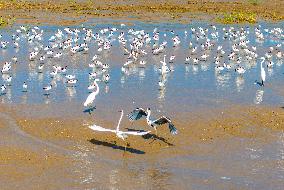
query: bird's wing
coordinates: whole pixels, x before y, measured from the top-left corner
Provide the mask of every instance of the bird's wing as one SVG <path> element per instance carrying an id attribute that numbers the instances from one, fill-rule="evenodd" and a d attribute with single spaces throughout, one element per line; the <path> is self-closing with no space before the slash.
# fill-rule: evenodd
<path id="1" fill-rule="evenodd" d="M 96 131 L 107 132 L 111 132 L 116 133 L 116 130 L 107 129 L 96 125 L 93 125 L 89 126 L 89 128 Z"/>
<path id="2" fill-rule="evenodd" d="M 172 123 L 169 123 L 169 129 L 171 133 L 171 134 L 175 135 L 178 134 L 178 131 Z"/>
<path id="3" fill-rule="evenodd" d="M 147 116 L 147 114 L 145 110 L 141 108 L 137 108 L 134 110 L 129 114 L 128 115 L 129 120 L 132 121 L 137 120 L 144 116 Z"/>
<path id="4" fill-rule="evenodd" d="M 175 127 L 171 121 L 168 117 L 162 116 L 162 117 L 152 122 L 155 124 L 160 125 L 168 123 L 170 125 L 168 126 L 171 133 L 171 134 L 175 135 L 179 132 L 178 131 Z"/>
<path id="5" fill-rule="evenodd" d="M 122 132 L 123 134 L 130 135 L 142 136 L 147 134 L 151 132 L 151 131 L 142 132 L 134 131 L 130 131 L 126 132 Z"/>
<path id="6" fill-rule="evenodd" d="M 95 99 L 96 95 L 97 95 L 96 92 L 92 92 L 87 98 L 85 102 L 84 101 L 84 105 L 85 107 L 92 103 Z"/>
<path id="7" fill-rule="evenodd" d="M 153 123 L 158 124 L 156 125 L 161 125 L 167 123 L 171 123 L 171 120 L 168 118 L 164 116 L 160 117 L 160 118 L 153 121 Z"/>

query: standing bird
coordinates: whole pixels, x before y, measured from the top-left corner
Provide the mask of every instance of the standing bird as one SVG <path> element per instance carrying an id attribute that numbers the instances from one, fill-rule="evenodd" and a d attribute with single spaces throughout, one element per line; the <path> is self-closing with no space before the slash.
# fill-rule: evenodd
<path id="1" fill-rule="evenodd" d="M 5 84 L 4 83 L 1 87 L 1 91 L 0 95 L 2 95 L 6 94 L 6 90 L 7 88 Z"/>
<path id="2" fill-rule="evenodd" d="M 168 67 L 166 61 L 165 57 L 167 56 L 165 54 L 164 56 L 164 60 L 159 62 L 162 63 L 162 67 L 159 69 L 162 75 L 163 75 L 171 71 Z"/>
<path id="3" fill-rule="evenodd" d="M 263 65 L 262 65 L 265 60 L 265 58 L 263 57 L 259 58 L 262 60 L 261 63 L 261 78 L 262 82 L 261 80 L 261 85 L 264 86 L 264 83 L 266 79 L 266 73 L 264 68 Z"/>
<path id="4" fill-rule="evenodd" d="M 43 90 L 47 93 L 43 94 L 48 96 L 49 95 L 49 91 L 52 89 L 52 85 L 50 84 L 49 86 L 43 87 Z"/>
<path id="5" fill-rule="evenodd" d="M 167 117 L 163 116 L 158 119 L 150 119 L 151 113 L 151 112 L 150 108 L 147 108 L 146 112 L 145 110 L 141 108 L 137 108 L 131 112 L 128 116 L 129 120 L 131 121 L 138 120 L 144 116 L 146 116 L 147 123 L 149 126 L 154 128 L 157 134 L 157 126 L 162 125 L 167 123 L 169 124 L 168 126 L 171 133 L 171 134 L 175 135 L 179 132 L 178 131 L 173 124 L 171 120 Z"/>
<path id="6" fill-rule="evenodd" d="M 151 132 L 151 131 L 142 132 L 132 131 L 124 132 L 119 129 L 121 121 L 123 117 L 124 112 L 123 111 L 124 110 L 118 111 L 121 112 L 121 115 L 117 125 L 116 130 L 108 129 L 95 125 L 89 126 L 89 128 L 95 131 L 107 132 L 111 132 L 116 134 L 117 137 L 122 139 L 124 142 L 125 140 L 128 136 L 126 135 L 129 135 L 142 136 L 147 134 Z M 126 151 L 126 147 L 125 145 L 125 149 Z"/>
<path id="7" fill-rule="evenodd" d="M 96 97 L 99 93 L 99 87 L 97 83 L 99 80 L 100 82 L 100 79 L 96 79 L 95 78 L 94 83 L 97 88 L 96 91 L 95 91 L 90 94 L 89 95 L 83 105 L 86 107 L 91 105 L 95 99 Z"/>
<path id="8" fill-rule="evenodd" d="M 27 89 L 28 87 L 25 81 L 23 84 L 23 92 L 27 92 Z"/>

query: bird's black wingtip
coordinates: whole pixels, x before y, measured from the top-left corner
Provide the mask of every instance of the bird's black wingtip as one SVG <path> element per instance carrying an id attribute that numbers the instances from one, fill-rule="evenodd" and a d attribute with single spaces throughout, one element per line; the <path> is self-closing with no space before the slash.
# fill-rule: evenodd
<path id="1" fill-rule="evenodd" d="M 173 124 L 169 124 L 169 129 L 172 135 L 177 135 L 178 133 L 178 131 Z"/>
<path id="2" fill-rule="evenodd" d="M 131 114 L 127 115 L 127 116 L 129 120 L 130 121 L 132 121 L 130 122 L 134 121 L 133 115 Z"/>

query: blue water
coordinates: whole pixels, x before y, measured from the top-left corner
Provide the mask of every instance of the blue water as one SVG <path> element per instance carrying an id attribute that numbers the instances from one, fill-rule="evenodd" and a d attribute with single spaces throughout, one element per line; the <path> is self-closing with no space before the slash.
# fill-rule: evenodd
<path id="1" fill-rule="evenodd" d="M 37 73 L 37 67 L 40 61 L 29 61 L 29 53 L 35 47 L 41 45 L 45 46 L 49 44 L 48 39 L 59 29 L 64 27 L 52 26 L 44 26 L 40 28 L 44 30 L 43 41 L 39 43 L 27 43 L 25 34 L 21 36 L 20 47 L 18 51 L 12 47 L 11 36 L 19 26 L 0 31 L 3 36 L 1 40 L 6 40 L 10 42 L 9 46 L 6 50 L 0 49 L 0 66 L 2 67 L 5 61 L 10 61 L 13 56 L 18 57 L 18 63 L 12 65 L 12 70 L 10 74 L 13 78 L 11 85 L 7 89 L 7 93 L 0 97 L 1 104 L 16 105 L 49 105 L 54 108 L 58 105 L 66 108 L 68 113 L 70 108 L 83 114 L 83 103 L 89 93 L 87 87 L 90 83 L 88 73 L 92 71 L 88 66 L 94 54 L 99 54 L 99 60 L 110 65 L 109 73 L 111 77 L 109 83 L 99 82 L 100 92 L 95 101 L 97 117 L 117 118 L 117 112 L 112 110 L 124 109 L 129 111 L 138 106 L 149 107 L 153 110 L 166 113 L 175 121 L 175 116 L 182 112 L 188 112 L 200 108 L 213 108 L 236 104 L 245 105 L 266 105 L 280 107 L 284 104 L 284 94 L 281 89 L 284 81 L 284 71 L 283 60 L 277 60 L 273 57 L 274 66 L 270 70 L 266 68 L 267 80 L 263 88 L 256 83 L 260 81 L 260 60 L 258 59 L 254 64 L 243 61 L 239 64 L 247 69 L 243 76 L 238 75 L 233 68 L 229 71 L 216 72 L 213 58 L 216 56 L 216 49 L 218 45 L 222 45 L 227 54 L 233 42 L 223 41 L 222 27 L 228 28 L 231 26 L 216 25 L 220 34 L 219 40 L 210 39 L 216 44 L 211 52 L 208 61 L 195 65 L 191 63 L 185 65 L 185 57 L 189 56 L 188 44 L 191 40 L 196 47 L 196 40 L 190 31 L 191 26 L 197 29 L 199 27 L 208 28 L 211 33 L 210 25 L 203 23 L 194 23 L 189 25 L 179 24 L 133 22 L 133 25 L 123 27 L 113 21 L 105 20 L 105 24 L 99 23 L 95 26 L 85 26 L 92 29 L 94 33 L 106 27 L 118 27 L 118 31 L 114 33 L 111 51 L 96 52 L 98 45 L 94 40 L 89 43 L 90 50 L 88 54 L 78 53 L 72 56 L 67 50 L 59 60 L 46 58 L 44 73 Z M 212 143 L 196 145 L 201 150 L 208 150 L 208 152 L 198 154 L 192 153 L 190 146 L 184 145 L 173 148 L 186 154 L 175 156 L 162 156 L 151 158 L 142 157 L 148 161 L 131 159 L 127 160 L 113 160 L 116 164 L 105 164 L 102 171 L 101 163 L 94 159 L 92 154 L 83 147 L 81 152 L 83 163 L 78 169 L 83 184 L 90 186 L 103 183 L 103 187 L 114 188 L 124 186 L 112 184 L 123 182 L 131 187 L 139 187 L 143 189 L 172 189 L 176 187 L 183 189 L 281 189 L 283 182 L 283 131 L 275 134 L 275 141 L 265 143 L 259 139 L 233 138 L 226 142 L 214 141 Z M 118 34 L 123 30 L 126 34 L 126 40 L 131 40 L 133 36 L 127 33 L 130 28 L 137 30 L 143 29 L 152 36 L 155 27 L 160 31 L 160 44 L 163 40 L 168 42 L 165 52 L 159 55 L 151 55 L 152 43 L 144 47 L 148 54 L 140 59 L 147 61 L 145 68 L 135 67 L 130 68 L 128 74 L 121 73 L 121 66 L 128 60 L 117 40 Z M 257 47 L 257 53 L 262 57 L 271 45 L 283 44 L 279 49 L 283 52 L 284 38 L 276 38 L 272 35 L 266 34 L 264 42 L 260 42 L 255 39 L 254 30 L 258 25 L 232 25 L 236 28 L 245 27 L 251 32 L 248 36 L 249 44 Z M 78 80 L 76 87 L 70 87 L 66 86 L 63 74 L 52 79 L 49 74 L 52 70 L 52 65 L 68 66 L 67 74 L 74 74 Z M 174 71 L 162 77 L 158 70 L 165 53 L 168 57 L 176 54 L 175 62 L 167 65 Z M 172 47 L 172 37 L 171 30 L 178 34 L 182 42 L 179 47 Z M 103 147 L 93 154 L 103 155 L 100 151 L 107 151 L 109 155 L 118 154 L 116 150 Z M 261 31 L 267 28 L 279 27 L 283 29 L 283 23 L 272 24 L 262 23 Z M 42 88 L 51 83 L 54 87 L 49 96 L 45 96 Z M 22 85 L 25 80 L 28 85 L 28 92 L 22 92 Z M 165 80 L 165 87 L 160 88 L 158 84 L 160 80 Z M 200 57 L 202 53 L 198 47 L 198 53 L 191 57 Z M 6 83 L 1 75 L 0 84 Z M 105 178 L 109 179 L 110 183 L 105 184 Z M 184 141 L 177 136 L 176 141 Z M 183 32 L 188 30 L 188 36 Z M 223 60 L 228 63 L 227 57 Z M 96 170 L 101 171 L 100 176 Z M 55 108 L 54 115 L 58 112 Z M 54 51 L 59 51 L 56 47 Z M 131 180 L 136 180 L 132 184 Z"/>
<path id="2" fill-rule="evenodd" d="M 120 25 L 110 24 L 99 24 L 95 26 L 87 27 L 92 29 L 94 33 L 106 27 L 117 27 L 118 31 L 113 33 L 111 51 L 96 53 L 97 45 L 93 39 L 89 44 L 90 50 L 88 54 L 78 53 L 72 56 L 69 51 L 65 50 L 63 55 L 59 60 L 52 58 L 46 60 L 44 73 L 37 73 L 38 61 L 29 61 L 29 52 L 40 45 L 49 45 L 48 39 L 59 29 L 63 30 L 65 28 L 54 26 L 44 26 L 40 28 L 44 30 L 43 41 L 34 43 L 28 43 L 25 35 L 19 36 L 21 37 L 19 50 L 13 48 L 11 37 L 17 28 L 1 30 L 2 40 L 10 41 L 9 48 L 0 50 L 1 67 L 5 61 L 9 61 L 15 55 L 18 59 L 18 63 L 12 66 L 12 86 L 8 87 L 7 94 L 0 97 L 1 103 L 18 104 L 52 104 L 74 102 L 83 103 L 88 94 L 87 87 L 90 83 L 88 74 L 91 70 L 88 66 L 94 54 L 99 54 L 99 60 L 110 65 L 109 73 L 111 78 L 108 84 L 100 83 L 101 92 L 97 98 L 96 105 L 99 107 L 108 108 L 112 106 L 132 108 L 134 104 L 138 106 L 149 106 L 162 109 L 166 112 L 170 110 L 172 112 L 189 111 L 199 106 L 221 106 L 225 104 L 260 104 L 277 106 L 283 104 L 284 100 L 282 95 L 277 90 L 280 84 L 284 81 L 283 68 L 283 60 L 276 60 L 275 55 L 272 60 L 275 64 L 273 68 L 266 70 L 267 76 L 267 84 L 264 88 L 257 85 L 255 81 L 260 81 L 260 59 L 253 64 L 243 61 L 239 64 L 248 69 L 243 76 L 238 75 L 233 68 L 229 71 L 215 72 L 213 59 L 216 55 L 217 46 L 222 45 L 227 55 L 231 46 L 234 42 L 223 40 L 222 27 L 228 28 L 230 26 L 217 25 L 220 39 L 211 39 L 216 45 L 210 53 L 208 60 L 197 65 L 185 64 L 185 59 L 189 54 L 188 45 L 191 40 L 194 46 L 198 46 L 198 53 L 192 57 L 200 57 L 203 52 L 200 48 L 200 43 L 205 42 L 206 38 L 197 43 L 189 28 L 196 28 L 200 27 L 209 28 L 209 34 L 212 30 L 207 23 L 194 23 L 190 25 L 176 24 L 148 24 L 135 21 L 133 26 L 120 27 Z M 168 42 L 165 52 L 159 55 L 151 55 L 151 48 L 152 43 L 144 47 L 148 54 L 138 60 L 146 60 L 147 64 L 145 68 L 133 67 L 128 75 L 121 73 L 121 67 L 127 60 L 127 55 L 124 55 L 117 39 L 118 34 L 122 31 L 126 33 L 126 40 L 131 40 L 134 36 L 127 33 L 130 28 L 137 30 L 143 29 L 152 36 L 154 27 L 160 32 L 160 44 L 164 41 Z M 243 26 L 235 25 L 236 30 L 243 27 L 250 32 L 247 39 L 250 40 L 249 46 L 256 46 L 259 57 L 264 55 L 268 48 L 277 44 L 283 44 L 283 39 L 278 39 L 267 33 L 263 42 L 259 42 L 255 40 L 254 25 Z M 64 76 L 60 75 L 51 80 L 50 73 L 53 65 L 68 66 L 67 74 L 75 74 L 79 81 L 76 87 L 66 87 Z M 158 69 L 165 53 L 168 60 L 171 55 L 176 55 L 175 63 L 169 64 L 170 68 L 175 70 L 164 77 L 166 84 L 161 90 L 157 84 L 161 79 Z M 180 38 L 182 42 L 178 47 L 172 47 L 172 29 Z M 44 96 L 42 87 L 51 83 L 55 86 L 49 97 Z M 23 81 L 27 82 L 29 90 L 26 94 L 21 91 Z M 266 28 L 270 29 L 276 25 L 262 23 L 262 31 Z M 79 43 L 85 37 L 81 31 Z M 283 28 L 283 23 L 276 26 Z M 229 62 L 225 55 L 224 61 Z M 0 84 L 6 83 L 0 79 Z M 189 31 L 186 36 L 184 30 Z M 55 52 L 60 51 L 55 47 Z M 279 49 L 283 52 L 283 46 Z"/>

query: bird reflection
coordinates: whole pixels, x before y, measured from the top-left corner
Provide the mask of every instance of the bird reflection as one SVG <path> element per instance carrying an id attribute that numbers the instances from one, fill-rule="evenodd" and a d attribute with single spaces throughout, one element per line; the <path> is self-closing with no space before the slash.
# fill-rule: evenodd
<path id="1" fill-rule="evenodd" d="M 119 181 L 119 179 L 118 170 L 111 170 L 109 177 L 110 189 L 113 190 L 118 189 L 117 186 L 117 185 Z"/>
<path id="2" fill-rule="evenodd" d="M 277 60 L 276 64 L 277 66 L 281 66 L 282 64 L 282 60 Z"/>
<path id="3" fill-rule="evenodd" d="M 159 71 L 159 66 L 158 65 L 154 65 L 153 67 L 154 73 L 158 73 Z"/>
<path id="4" fill-rule="evenodd" d="M 187 76 L 189 74 L 190 70 L 190 66 L 188 64 L 186 65 L 185 66 L 185 75 Z"/>
<path id="5" fill-rule="evenodd" d="M 43 82 L 44 75 L 42 74 L 44 73 L 38 73 L 38 80 L 39 82 Z"/>
<path id="6" fill-rule="evenodd" d="M 27 102 L 28 98 L 27 93 L 23 93 L 22 97 L 21 98 L 21 104 L 27 104 Z"/>
<path id="7" fill-rule="evenodd" d="M 273 75 L 273 68 L 272 67 L 268 67 L 267 72 L 268 70 L 268 75 L 271 76 Z"/>
<path id="8" fill-rule="evenodd" d="M 76 94 L 76 88 L 74 87 L 66 87 L 66 92 L 68 97 L 69 95 L 70 99 L 71 100 Z"/>
<path id="9" fill-rule="evenodd" d="M 239 92 L 244 88 L 244 84 L 245 80 L 244 80 L 243 76 L 240 75 L 236 77 L 235 81 L 237 88 L 237 89 Z"/>
<path id="10" fill-rule="evenodd" d="M 198 65 L 192 65 L 192 70 L 194 75 L 198 74 L 198 69 L 199 71 Z"/>
<path id="11" fill-rule="evenodd" d="M 202 71 L 206 71 L 209 70 L 209 64 L 205 63 L 201 64 L 201 69 Z"/>
<path id="12" fill-rule="evenodd" d="M 6 104 L 7 103 L 12 103 L 12 98 L 11 100 L 12 96 L 12 92 L 11 88 L 7 88 L 6 94 L 7 100 Z"/>
<path id="13" fill-rule="evenodd" d="M 109 89 L 109 85 L 106 85 L 105 88 L 105 92 L 106 94 L 109 93 L 110 87 Z"/>
<path id="14" fill-rule="evenodd" d="M 165 102 L 165 96 L 166 90 L 165 85 L 164 87 L 160 87 L 159 92 L 159 96 L 158 97 L 159 101 L 163 102 L 164 100 Z"/>
<path id="15" fill-rule="evenodd" d="M 51 82 L 51 83 L 54 88 L 57 87 L 57 80 L 55 79 L 54 78 Z"/>
<path id="16" fill-rule="evenodd" d="M 231 74 L 229 73 L 222 73 L 224 74 L 216 72 L 215 73 L 215 74 L 217 86 L 224 87 L 230 86 L 228 85 L 231 83 L 229 83 L 231 76 Z"/>
<path id="17" fill-rule="evenodd" d="M 7 88 L 5 93 L 0 94 L 1 102 L 1 103 L 5 104 L 8 103 L 12 103 L 11 98 L 11 89 L 9 88 Z"/>
<path id="18" fill-rule="evenodd" d="M 255 104 L 260 104 L 263 100 L 264 90 L 257 90 L 256 93 L 254 101 Z"/>
<path id="19" fill-rule="evenodd" d="M 165 100 L 166 86 L 167 79 L 167 75 L 165 74 L 166 75 L 161 75 L 160 80 L 158 84 L 159 84 L 159 93 L 158 97 L 159 101 L 163 101 L 162 102 Z"/>
<path id="20" fill-rule="evenodd" d="M 170 70 L 173 71 L 174 71 L 175 68 L 173 64 L 170 65 Z"/>
<path id="21" fill-rule="evenodd" d="M 124 75 L 122 75 L 120 81 L 122 87 L 123 87 L 126 79 L 126 76 Z"/>
<path id="22" fill-rule="evenodd" d="M 144 80 L 145 76 L 145 68 L 140 68 L 139 71 L 138 76 L 139 74 L 139 78 L 142 82 Z"/>
<path id="23" fill-rule="evenodd" d="M 43 96 L 44 100 L 44 104 L 50 104 L 51 101 L 48 95 L 44 95 L 46 96 Z"/>

